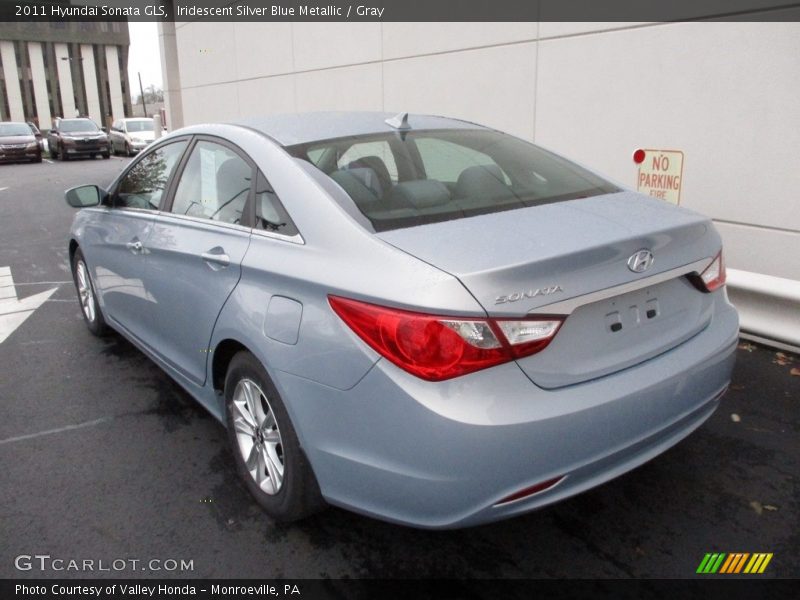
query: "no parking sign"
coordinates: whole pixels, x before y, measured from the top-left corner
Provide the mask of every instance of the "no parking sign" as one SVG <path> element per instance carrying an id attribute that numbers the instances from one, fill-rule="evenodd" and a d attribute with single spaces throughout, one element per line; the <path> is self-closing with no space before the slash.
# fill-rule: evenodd
<path id="1" fill-rule="evenodd" d="M 677 205 L 680 203 L 682 180 L 683 152 L 676 150 L 638 149 L 633 153 L 633 160 L 638 165 L 637 184 L 637 191 L 670 202 Z"/>

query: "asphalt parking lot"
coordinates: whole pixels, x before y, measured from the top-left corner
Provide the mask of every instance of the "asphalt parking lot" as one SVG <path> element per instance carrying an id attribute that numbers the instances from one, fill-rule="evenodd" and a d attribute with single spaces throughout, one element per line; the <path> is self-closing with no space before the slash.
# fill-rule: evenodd
<path id="1" fill-rule="evenodd" d="M 276 526 L 262 513 L 237 479 L 222 427 L 133 346 L 115 334 L 103 340 L 92 337 L 85 329 L 67 265 L 67 237 L 73 212 L 63 201 L 63 190 L 79 183 L 108 183 L 129 159 L 116 158 L 22 165 L 0 165 L 0 268 L 9 267 L 20 300 L 51 290 L 51 294 L 0 346 L 0 577 L 239 577 L 284 578 L 350 577 L 425 578 L 429 577 L 558 578 L 692 577 L 707 552 L 766 552 L 775 555 L 762 577 L 800 577 L 800 358 L 742 342 L 732 388 L 710 421 L 672 450 L 625 476 L 565 502 L 513 520 L 461 531 L 428 532 L 390 525 L 333 508 L 301 524 Z M 17 570 L 15 557 L 39 554 L 63 559 L 192 561 L 192 571 L 159 571 L 141 566 L 108 572 Z"/>

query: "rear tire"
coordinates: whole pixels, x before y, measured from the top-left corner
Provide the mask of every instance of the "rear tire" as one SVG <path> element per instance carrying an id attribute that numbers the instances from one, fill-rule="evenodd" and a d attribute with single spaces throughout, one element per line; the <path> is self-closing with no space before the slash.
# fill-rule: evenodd
<path id="1" fill-rule="evenodd" d="M 225 391 L 227 434 L 239 475 L 252 495 L 268 515 L 278 522 L 290 522 L 306 517 L 322 509 L 325 505 L 313 472 L 300 445 L 295 431 L 280 395 L 260 362 L 250 352 L 242 351 L 235 355 L 229 366 L 225 381 Z"/>
<path id="2" fill-rule="evenodd" d="M 86 264 L 82 251 L 78 247 L 73 257 L 72 267 L 73 277 L 75 283 L 82 314 L 89 330 L 94 335 L 100 337 L 108 333 L 108 327 L 101 312 L 97 298 L 95 288 L 92 282 L 88 267 Z"/>

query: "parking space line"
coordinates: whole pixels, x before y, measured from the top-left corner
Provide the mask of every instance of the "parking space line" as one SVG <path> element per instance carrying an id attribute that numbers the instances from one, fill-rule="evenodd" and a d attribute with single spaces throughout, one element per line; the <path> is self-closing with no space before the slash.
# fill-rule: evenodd
<path id="1" fill-rule="evenodd" d="M 7 287 L 32 286 L 30 285 L 58 285 L 68 283 L 73 283 L 69 280 L 59 281 L 28 282 L 21 283 L 17 282 L 13 282 L 10 286 L 5 284 L 2 276 L 0 276 L 0 289 Z"/>
<path id="2" fill-rule="evenodd" d="M 0 191 L 3 191 L 9 189 L 9 187 L 2 187 L 1 189 L 0 187 Z"/>
<path id="3" fill-rule="evenodd" d="M 46 430 L 40 432 L 19 436 L 17 436 L 0 440 L 0 445 L 31 439 L 63 432 L 78 429 L 95 426 L 112 420 L 115 417 L 104 417 L 102 418 L 54 429 Z"/>

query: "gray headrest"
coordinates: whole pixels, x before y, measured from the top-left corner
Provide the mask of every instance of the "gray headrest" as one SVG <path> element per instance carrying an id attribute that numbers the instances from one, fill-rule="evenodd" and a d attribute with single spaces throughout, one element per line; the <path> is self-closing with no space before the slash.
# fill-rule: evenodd
<path id="1" fill-rule="evenodd" d="M 457 181 L 454 194 L 458 198 L 464 198 L 477 195 L 495 198 L 508 196 L 512 195 L 512 190 L 505 184 L 503 174 L 499 166 L 491 164 L 468 167 L 461 172 Z"/>
<path id="2" fill-rule="evenodd" d="M 409 207 L 418 208 L 425 208 L 445 204 L 450 201 L 450 194 L 446 186 L 441 182 L 434 180 L 416 180 L 399 183 L 393 187 L 389 195 L 388 204 L 395 208 Z"/>
<path id="3" fill-rule="evenodd" d="M 379 198 L 375 191 L 366 185 L 364 181 L 352 172 L 356 170 L 337 170 L 330 174 L 331 179 L 338 183 L 358 205 L 364 205 L 377 202 Z"/>

